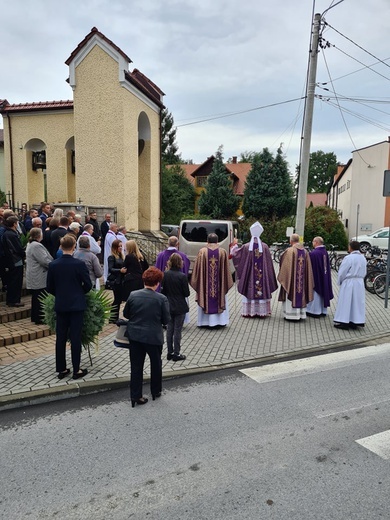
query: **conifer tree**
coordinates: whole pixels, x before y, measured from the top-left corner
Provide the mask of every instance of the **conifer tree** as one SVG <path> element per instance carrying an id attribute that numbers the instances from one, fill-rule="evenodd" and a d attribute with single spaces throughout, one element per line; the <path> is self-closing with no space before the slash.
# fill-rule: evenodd
<path id="1" fill-rule="evenodd" d="M 243 211 L 246 217 L 273 219 L 290 215 L 294 207 L 293 190 L 292 182 L 288 170 L 287 164 L 280 147 L 277 151 L 276 157 L 265 147 L 261 153 L 254 153 L 253 158 L 252 167 L 246 179 L 244 192 Z"/>
<path id="2" fill-rule="evenodd" d="M 233 192 L 232 185 L 232 181 L 227 173 L 226 168 L 223 162 L 223 147 L 220 146 L 215 156 L 211 173 L 209 174 L 206 186 L 199 199 L 198 206 L 199 212 L 214 219 L 230 219 L 236 212 L 240 203 L 240 198 Z"/>
<path id="3" fill-rule="evenodd" d="M 165 107 L 161 114 L 161 151 L 162 159 L 165 164 L 176 164 L 181 162 L 180 154 L 178 154 L 178 146 L 176 142 L 176 129 L 174 126 L 174 120 L 172 115 Z"/>
<path id="4" fill-rule="evenodd" d="M 183 170 L 178 163 L 168 169 L 164 164 L 162 172 L 162 194 L 161 213 L 162 223 L 171 224 L 179 224 L 184 214 L 192 214 L 194 210 L 195 192 L 191 182 L 187 179 Z"/>

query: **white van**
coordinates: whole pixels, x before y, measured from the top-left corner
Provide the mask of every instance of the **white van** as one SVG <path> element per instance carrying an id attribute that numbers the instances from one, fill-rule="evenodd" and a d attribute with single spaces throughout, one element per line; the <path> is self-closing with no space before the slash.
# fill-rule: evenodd
<path id="1" fill-rule="evenodd" d="M 190 272 L 192 272 L 194 262 L 200 249 L 206 246 L 207 242 L 207 236 L 211 233 L 215 233 L 218 237 L 219 246 L 226 250 L 227 254 L 229 255 L 233 239 L 238 237 L 238 223 L 234 221 L 218 220 L 184 220 L 180 222 L 179 237 L 179 250 L 187 255 L 191 263 L 190 268 Z M 231 260 L 230 265 L 232 274 L 234 271 L 233 262 Z"/>

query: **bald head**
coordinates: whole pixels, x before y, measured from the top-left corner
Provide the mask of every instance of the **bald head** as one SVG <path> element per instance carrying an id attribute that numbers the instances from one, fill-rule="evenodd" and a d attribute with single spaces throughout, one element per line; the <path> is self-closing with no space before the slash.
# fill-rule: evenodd
<path id="1" fill-rule="evenodd" d="M 312 242 L 314 247 L 318 247 L 323 245 L 324 243 L 324 241 L 322 237 L 318 236 L 316 237 L 314 237 Z"/>
<path id="2" fill-rule="evenodd" d="M 177 247 L 178 243 L 178 238 L 175 236 L 170 236 L 168 240 L 168 246 L 171 247 Z"/>
<path id="3" fill-rule="evenodd" d="M 292 234 L 290 238 L 290 242 L 291 244 L 295 243 L 299 243 L 299 240 L 300 238 L 298 234 L 294 233 L 295 234 Z"/>

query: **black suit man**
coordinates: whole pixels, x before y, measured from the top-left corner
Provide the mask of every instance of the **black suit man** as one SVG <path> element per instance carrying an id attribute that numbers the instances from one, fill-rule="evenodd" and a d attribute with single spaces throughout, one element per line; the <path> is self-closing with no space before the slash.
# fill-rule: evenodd
<path id="1" fill-rule="evenodd" d="M 91 290 L 92 285 L 86 264 L 80 260 L 72 257 L 76 243 L 75 239 L 70 235 L 66 235 L 61 239 L 60 244 L 64 254 L 49 265 L 47 280 L 47 291 L 55 296 L 56 328 L 56 368 L 59 380 L 71 373 L 66 366 L 66 344 L 69 336 L 71 344 L 71 354 L 73 369 L 73 379 L 79 379 L 88 373 L 87 369 L 80 369 L 81 347 L 81 335 L 83 323 L 83 317 L 86 306 L 85 294 Z"/>
<path id="2" fill-rule="evenodd" d="M 50 237 L 50 244 L 51 248 L 50 252 L 55 259 L 58 250 L 60 246 L 60 242 L 61 238 L 65 236 L 68 232 L 68 229 L 70 222 L 67 216 L 62 216 L 60 219 L 58 228 L 52 231 Z"/>
<path id="3" fill-rule="evenodd" d="M 2 237 L 2 247 L 5 259 L 6 267 L 8 267 L 7 280 L 7 293 L 6 302 L 9 307 L 21 307 L 25 305 L 20 301 L 21 297 L 23 280 L 23 263 L 25 259 L 25 252 L 23 248 L 17 231 L 18 219 L 15 215 L 10 215 L 5 222 L 5 231 Z"/>
<path id="4" fill-rule="evenodd" d="M 104 258 L 104 252 L 105 238 L 110 228 L 111 219 L 111 215 L 108 213 L 105 214 L 105 219 L 101 224 L 100 228 L 101 234 L 101 249 L 102 261 Z"/>

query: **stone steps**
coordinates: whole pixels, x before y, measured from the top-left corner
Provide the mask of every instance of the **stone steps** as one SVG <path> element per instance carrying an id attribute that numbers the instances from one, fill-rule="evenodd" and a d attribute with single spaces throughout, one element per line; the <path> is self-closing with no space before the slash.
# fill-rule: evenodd
<path id="1" fill-rule="evenodd" d="M 8 323 L 27 318 L 31 316 L 31 296 L 22 296 L 21 301 L 25 305 L 22 307 L 8 307 L 5 302 L 5 300 L 0 303 L 0 324 Z"/>
<path id="2" fill-rule="evenodd" d="M 23 319 L 17 319 L 16 321 L 0 324 L 0 348 L 20 343 L 24 343 L 45 337 L 50 336 L 52 333 L 47 325 L 35 325 L 28 317 Z"/>
<path id="3" fill-rule="evenodd" d="M 31 296 L 27 294 L 27 290 L 23 290 L 21 301 L 25 305 L 22 307 L 8 307 L 5 302 L 6 293 L 0 292 L 0 348 L 27 342 L 42 338 L 51 335 L 51 331 L 47 325 L 35 325 L 31 320 Z"/>

